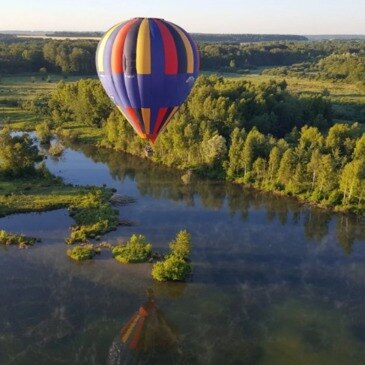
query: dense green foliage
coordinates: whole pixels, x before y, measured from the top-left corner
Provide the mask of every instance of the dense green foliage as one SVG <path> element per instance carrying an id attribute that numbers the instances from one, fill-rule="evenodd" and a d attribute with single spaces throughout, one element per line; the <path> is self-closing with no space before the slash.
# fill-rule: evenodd
<path id="1" fill-rule="evenodd" d="M 184 281 L 191 271 L 191 266 L 187 261 L 191 252 L 191 235 L 185 230 L 181 230 L 176 236 L 175 238 L 169 245 L 170 250 L 163 261 L 155 263 L 152 269 L 152 276 L 155 280 L 160 281 Z"/>
<path id="2" fill-rule="evenodd" d="M 0 67 L 1 73 L 32 72 L 38 72 L 43 73 L 46 79 L 47 72 L 61 72 L 65 74 L 71 73 L 86 74 L 93 74 L 96 72 L 95 67 L 95 52 L 98 41 L 86 40 L 27 40 L 8 38 L 0 42 Z"/>
<path id="3" fill-rule="evenodd" d="M 151 257 L 152 251 L 152 245 L 146 241 L 146 239 L 143 235 L 139 235 L 134 234 L 130 238 L 125 244 L 120 244 L 114 247 L 112 251 L 113 257 L 118 261 L 124 264 L 131 263 L 138 263 L 145 262 Z"/>
<path id="4" fill-rule="evenodd" d="M 201 70 L 237 71 L 260 66 L 286 66 L 302 62 L 311 62 L 334 53 L 339 54 L 349 53 L 356 54 L 363 52 L 365 41 L 339 41 L 303 42 L 306 37 L 281 35 L 213 35 L 198 34 L 194 36 L 198 43 L 201 55 Z M 95 74 L 95 53 L 98 41 L 94 40 L 70 39 L 62 40 L 40 39 L 34 40 L 14 38 L 0 40 L 0 67 L 1 73 L 38 72 L 47 80 L 47 72 L 53 72 L 67 74 Z"/>
<path id="5" fill-rule="evenodd" d="M 190 256 L 191 250 L 191 235 L 185 230 L 179 231 L 175 239 L 169 245 L 171 254 L 183 258 L 185 261 Z"/>
<path id="6" fill-rule="evenodd" d="M 349 41 L 345 42 L 337 41 L 324 41 L 322 42 L 269 42 L 234 44 L 212 44 L 206 43 L 200 44 L 201 60 L 201 69 L 203 70 L 241 72 L 248 69 L 263 66 L 287 66 L 298 63 L 309 62 L 314 62 L 321 58 L 326 57 L 334 53 L 339 54 L 350 53 L 355 55 L 360 54 L 364 54 L 364 47 L 365 41 Z"/>
<path id="7" fill-rule="evenodd" d="M 338 81 L 343 81 L 351 83 L 360 83 L 360 85 L 365 86 L 365 50 L 361 54 L 355 53 L 332 54 L 317 61 L 297 64 L 287 67 L 283 67 L 265 70 L 264 73 L 270 75 L 288 76 L 305 77 L 313 79 L 318 79 Z"/>
<path id="8" fill-rule="evenodd" d="M 166 259 L 160 262 L 155 263 L 152 269 L 152 276 L 155 280 L 160 281 L 184 281 L 187 276 L 191 273 L 191 268 L 189 264 L 182 258 L 178 256 L 174 255 L 169 255 Z"/>
<path id="9" fill-rule="evenodd" d="M 52 134 L 51 129 L 48 123 L 47 122 L 43 122 L 43 123 L 38 124 L 35 129 L 36 134 L 37 138 L 41 144 L 48 144 L 50 141 L 52 137 Z"/>
<path id="10" fill-rule="evenodd" d="M 116 229 L 119 224 L 118 215 L 119 215 L 118 211 L 114 209 L 108 201 L 111 195 L 111 192 L 96 188 L 89 192 L 88 194 L 77 200 L 77 202 L 69 207 L 70 216 L 76 221 L 77 225 L 71 228 L 70 236 L 66 240 L 66 244 L 72 244 L 76 242 L 85 242 L 89 238 L 94 238 L 98 235 L 103 234 Z"/>
<path id="11" fill-rule="evenodd" d="M 3 128 L 0 132 L 0 173 L 15 177 L 27 175 L 31 175 L 35 173 L 35 164 L 41 160 L 38 149 L 33 140 L 28 134 L 16 135 L 12 135 L 10 130 L 7 128 Z"/>
<path id="12" fill-rule="evenodd" d="M 321 96 L 295 98 L 286 91 L 286 83 L 272 81 L 258 85 L 242 80 L 235 81 L 212 76 L 199 78 L 192 94 L 185 105 L 180 109 L 173 121 L 155 143 L 152 160 L 182 169 L 192 169 L 201 175 L 229 179 L 260 188 L 297 196 L 321 204 L 340 207 L 359 212 L 363 210 L 365 200 L 362 195 L 363 173 L 363 160 L 355 150 L 361 149 L 363 129 L 358 125 L 337 124 L 329 129 L 331 122 L 331 103 Z M 107 102 L 104 108 L 97 108 L 103 103 L 97 100 L 87 108 L 89 101 L 85 100 L 81 109 L 71 102 L 70 94 L 74 96 L 78 88 L 93 88 L 96 95 L 102 94 L 96 81 L 84 80 L 71 86 L 60 83 L 50 100 L 51 110 L 59 122 L 65 116 L 65 121 L 72 115 L 78 115 L 78 121 L 86 120 L 92 109 L 94 126 L 102 126 L 105 138 L 99 143 L 103 146 L 143 156 L 145 143 L 137 136 L 121 114 Z M 322 172 L 314 171 L 314 166 L 324 172 L 325 176 L 331 176 L 331 184 L 324 184 L 320 177 Z"/>
<path id="13" fill-rule="evenodd" d="M 4 231 L 5 230 L 0 230 L 0 244 L 7 245 L 17 245 L 21 248 L 34 245 L 34 244 L 37 240 L 33 237 L 28 237 L 24 235 L 15 234 Z"/>
<path id="14" fill-rule="evenodd" d="M 86 244 L 84 245 L 79 245 L 67 250 L 67 255 L 72 259 L 78 261 L 88 260 L 93 258 L 96 254 L 100 253 L 100 249 L 96 249 L 93 244 Z"/>

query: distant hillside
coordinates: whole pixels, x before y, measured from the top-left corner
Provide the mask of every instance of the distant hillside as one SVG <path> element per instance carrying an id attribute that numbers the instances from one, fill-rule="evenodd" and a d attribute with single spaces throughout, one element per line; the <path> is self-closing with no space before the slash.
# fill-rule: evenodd
<path id="1" fill-rule="evenodd" d="M 215 42 L 213 43 L 222 42 L 244 43 L 255 42 L 281 41 L 306 41 L 309 39 L 304 36 L 296 35 L 266 34 L 214 34 L 196 33 L 191 34 L 195 40 L 199 42 Z"/>
<path id="2" fill-rule="evenodd" d="M 365 40 L 365 35 L 343 35 L 339 34 L 335 35 L 331 34 L 333 35 L 306 35 L 306 37 L 310 40 L 319 40 L 317 41 L 324 40 Z"/>

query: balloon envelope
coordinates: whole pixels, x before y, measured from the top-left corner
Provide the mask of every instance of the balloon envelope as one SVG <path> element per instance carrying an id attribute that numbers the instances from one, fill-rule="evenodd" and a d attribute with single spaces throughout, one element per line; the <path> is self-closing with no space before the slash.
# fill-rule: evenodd
<path id="1" fill-rule="evenodd" d="M 111 99 L 141 137 L 154 142 L 158 135 L 166 126 L 180 105 L 185 101 L 191 90 L 199 71 L 199 55 L 196 45 L 189 34 L 177 25 L 158 18 L 135 18 L 116 25 L 106 32 L 99 43 L 96 55 L 96 64 L 98 75 L 104 88 Z"/>

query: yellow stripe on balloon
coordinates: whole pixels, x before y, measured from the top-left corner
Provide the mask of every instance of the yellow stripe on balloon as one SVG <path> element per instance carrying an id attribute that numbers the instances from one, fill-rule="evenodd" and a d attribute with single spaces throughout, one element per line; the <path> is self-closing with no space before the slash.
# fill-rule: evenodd
<path id="1" fill-rule="evenodd" d="M 151 74 L 151 47 L 150 34 L 149 21 L 146 17 L 141 23 L 139 28 L 137 40 L 136 53 L 136 68 L 137 74 Z"/>
<path id="2" fill-rule="evenodd" d="M 145 132 L 146 134 L 150 134 L 150 117 L 151 111 L 150 113 L 150 108 L 141 108 L 141 112 L 145 128 Z"/>
<path id="3" fill-rule="evenodd" d="M 119 23 L 107 31 L 104 36 L 101 40 L 98 46 L 97 53 L 97 68 L 98 72 L 104 72 L 104 52 L 106 45 L 107 42 L 110 36 L 116 28 L 120 26 L 123 23 Z"/>
<path id="4" fill-rule="evenodd" d="M 186 50 L 187 58 L 187 73 L 193 73 L 194 71 L 194 57 L 193 50 L 191 44 L 189 40 L 185 34 L 180 28 L 175 25 L 171 23 L 169 23 L 178 33 L 180 36 L 184 44 Z"/>

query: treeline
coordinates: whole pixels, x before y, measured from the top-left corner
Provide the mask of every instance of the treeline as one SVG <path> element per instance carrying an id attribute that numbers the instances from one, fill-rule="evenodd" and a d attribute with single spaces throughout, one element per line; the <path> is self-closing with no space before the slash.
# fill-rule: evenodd
<path id="1" fill-rule="evenodd" d="M 287 93 L 285 83 L 271 82 L 255 86 L 245 81 L 230 81 L 216 77 L 200 77 L 191 96 L 153 146 L 153 161 L 182 169 L 191 169 L 200 175 L 237 181 L 259 188 L 296 196 L 322 204 L 342 207 L 359 212 L 364 210 L 365 146 L 365 137 L 359 125 L 337 124 L 331 127 L 331 105 L 320 97 L 295 98 Z M 64 126 L 71 121 L 77 121 L 78 125 L 92 125 L 103 130 L 104 137 L 99 145 L 138 155 L 144 155 L 145 142 L 138 137 L 121 114 L 110 103 L 96 80 L 82 80 L 74 84 L 60 83 L 48 102 L 48 112 L 57 126 Z"/>
<path id="2" fill-rule="evenodd" d="M 206 43 L 200 44 L 201 64 L 203 70 L 237 71 L 243 71 L 252 68 L 262 66 L 288 66 L 299 63 L 310 62 L 315 62 L 334 53 L 337 54 L 349 53 L 355 55 L 359 55 L 364 53 L 365 45 L 365 41 L 325 41 L 321 42 L 263 42 L 255 44 L 212 44 Z"/>
<path id="3" fill-rule="evenodd" d="M 291 35 L 269 34 L 216 34 L 196 33 L 191 34 L 193 38 L 196 42 L 229 43 L 244 43 L 259 42 L 282 41 L 308 41 L 308 37 L 297 35 Z"/>
<path id="4" fill-rule="evenodd" d="M 356 58 L 364 55 L 365 41 L 334 41 L 312 42 L 290 41 L 277 41 L 273 42 L 245 43 L 216 43 L 198 42 L 201 56 L 201 70 L 213 71 L 246 72 L 250 69 L 262 66 L 287 66 L 306 63 L 313 64 L 322 58 L 332 55 L 349 54 Z M 37 72 L 42 68 L 54 73 L 75 74 L 95 74 L 95 53 L 98 41 L 92 40 L 48 40 L 40 39 L 34 40 L 5 38 L 0 40 L 0 73 Z M 338 62 L 338 67 L 343 67 Z M 362 57 L 358 61 L 363 62 Z M 324 65 L 328 63 L 325 59 Z"/>
<path id="5" fill-rule="evenodd" d="M 178 119 L 187 119 L 194 126 L 203 123 L 201 132 L 196 126 L 187 134 L 201 136 L 208 131 L 218 130 L 220 135 L 227 139 L 235 127 L 250 129 L 256 126 L 262 133 L 270 133 L 281 138 L 295 127 L 300 128 L 306 124 L 316 126 L 322 130 L 326 130 L 331 123 L 332 115 L 330 102 L 321 96 L 294 97 L 286 91 L 287 85 L 285 81 L 272 81 L 258 85 L 244 80 L 229 80 L 222 77 L 211 76 L 209 77 L 200 77 L 197 81 L 193 91 L 186 104 L 179 110 Z M 59 83 L 48 102 L 43 99 L 48 97 L 41 95 L 34 99 L 30 106 L 31 109 L 39 114 L 50 108 L 54 121 L 60 125 L 68 121 L 73 120 L 85 125 L 100 127 L 106 122 L 114 108 L 97 80 L 84 79 L 74 83 Z"/>
<path id="6" fill-rule="evenodd" d="M 296 64 L 288 67 L 283 67 L 266 70 L 263 72 L 270 75 L 288 76 L 305 77 L 319 80 L 318 79 L 338 81 L 343 81 L 353 83 L 359 82 L 365 85 L 365 49 L 363 52 L 359 53 L 332 54 L 327 57 L 321 58 L 318 62 Z"/>
<path id="7" fill-rule="evenodd" d="M 14 39 L 0 40 L 0 74 L 13 73 L 37 72 L 41 69 L 45 69 L 49 72 L 69 74 L 96 74 L 95 61 L 95 53 L 97 42 L 90 40 L 66 40 L 62 41 L 50 40 L 24 40 Z"/>

